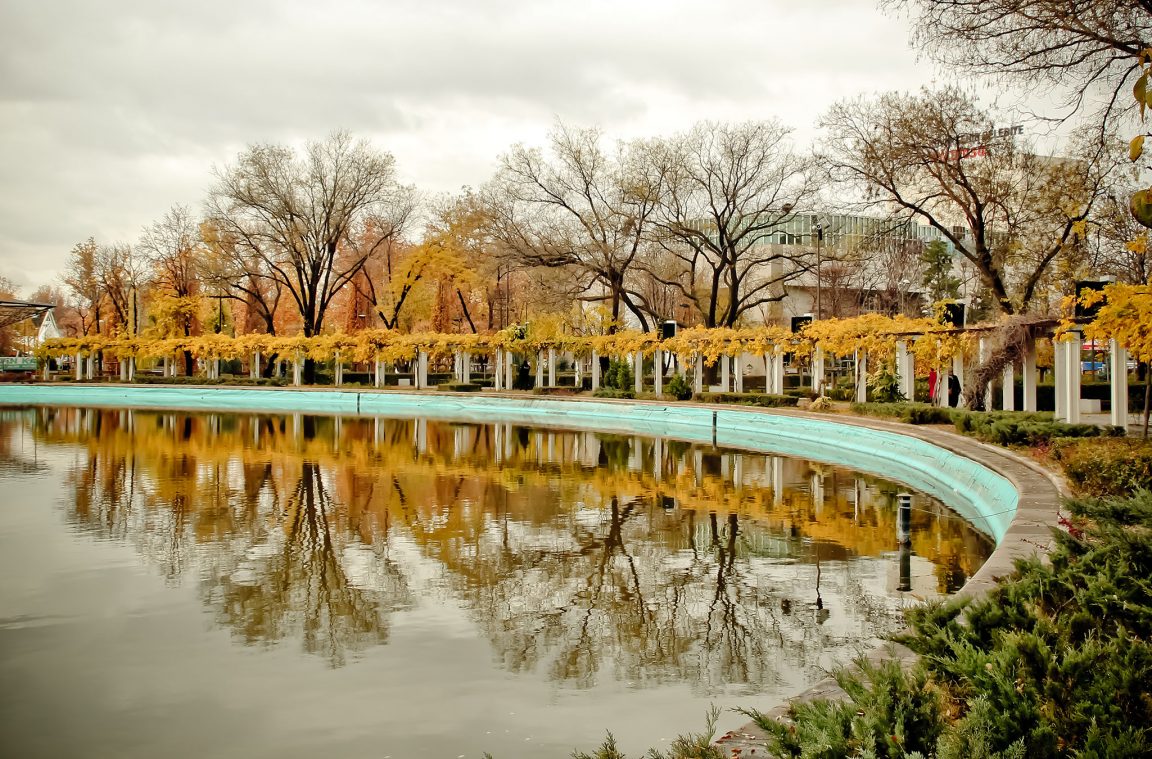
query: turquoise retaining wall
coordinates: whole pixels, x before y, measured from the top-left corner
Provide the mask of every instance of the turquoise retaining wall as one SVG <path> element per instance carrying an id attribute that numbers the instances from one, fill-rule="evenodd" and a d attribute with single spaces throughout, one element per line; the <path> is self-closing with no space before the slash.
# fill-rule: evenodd
<path id="1" fill-rule="evenodd" d="M 0 386 L 0 405 L 63 405 L 269 412 L 304 412 L 324 414 L 417 417 L 476 422 L 504 422 L 629 433 L 715 443 L 720 446 L 780 454 L 841 465 L 904 483 L 941 500 L 999 543 L 1015 514 L 1020 495 L 1007 479 L 981 464 L 919 439 L 889 431 L 842 424 L 820 418 L 704 406 L 527 397 L 419 394 L 398 392 L 235 388 L 143 387 L 65 385 Z"/>

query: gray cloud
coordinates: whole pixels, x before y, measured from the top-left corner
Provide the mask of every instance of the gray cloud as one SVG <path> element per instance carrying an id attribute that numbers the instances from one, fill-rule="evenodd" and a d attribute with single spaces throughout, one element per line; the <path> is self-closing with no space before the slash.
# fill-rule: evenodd
<path id="1" fill-rule="evenodd" d="M 518 140 L 538 141 L 556 117 L 575 124 L 600 124 L 608 135 L 639 136 L 677 131 L 702 118 L 755 118 L 772 115 L 805 130 L 832 100 L 862 92 L 919 85 L 932 75 L 907 50 L 903 27 L 879 14 L 872 0 L 823 0 L 806 6 L 781 0 L 722 0 L 704 5 L 683 0 L 573 3 L 524 0 L 350 0 L 316 3 L 299 0 L 203 0 L 194 4 L 145 0 L 0 0 L 0 271 L 29 289 L 55 277 L 73 243 L 92 235 L 101 241 L 130 240 L 175 202 L 199 207 L 214 165 L 222 164 L 251 142 L 297 142 L 347 127 L 395 153 L 402 176 L 429 190 L 444 190 L 484 181 L 498 154 Z"/>

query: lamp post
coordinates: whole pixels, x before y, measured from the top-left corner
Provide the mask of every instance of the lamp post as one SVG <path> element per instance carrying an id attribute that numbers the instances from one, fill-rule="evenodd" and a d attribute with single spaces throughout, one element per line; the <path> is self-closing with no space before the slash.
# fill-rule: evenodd
<path id="1" fill-rule="evenodd" d="M 824 234 L 824 228 L 818 221 L 814 225 L 814 233 L 816 237 L 816 311 L 815 317 L 818 321 L 822 315 L 822 245 Z"/>
<path id="2" fill-rule="evenodd" d="M 816 277 L 815 306 L 813 320 L 819 320 L 822 315 L 822 278 L 821 274 L 822 264 L 822 245 L 824 237 L 824 227 L 813 214 L 812 218 L 814 230 L 806 235 L 801 234 L 796 237 L 816 237 Z M 781 206 L 781 210 L 786 218 L 791 213 L 794 207 L 791 203 L 786 203 Z"/>

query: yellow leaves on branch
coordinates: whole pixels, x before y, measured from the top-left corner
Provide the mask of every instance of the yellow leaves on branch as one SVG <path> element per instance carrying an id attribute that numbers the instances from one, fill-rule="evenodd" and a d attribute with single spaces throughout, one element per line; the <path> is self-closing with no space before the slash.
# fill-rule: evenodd
<path id="1" fill-rule="evenodd" d="M 1138 361 L 1145 362 L 1152 361 L 1152 285 L 1111 284 L 1100 290 L 1083 290 L 1080 297 L 1080 304 L 1087 307 L 1099 305 L 1099 310 L 1092 321 L 1082 326 L 1086 339 L 1101 341 L 1114 339 Z M 1065 317 L 1061 325 L 1061 332 L 1066 332 L 1075 324 L 1072 318 L 1075 302 L 1073 295 L 1063 301 Z"/>

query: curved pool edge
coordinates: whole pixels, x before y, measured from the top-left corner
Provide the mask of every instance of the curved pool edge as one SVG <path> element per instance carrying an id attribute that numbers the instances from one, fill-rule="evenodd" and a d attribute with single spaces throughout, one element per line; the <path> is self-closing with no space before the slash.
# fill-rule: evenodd
<path id="1" fill-rule="evenodd" d="M 1013 570 L 1016 559 L 1047 551 L 1059 519 L 1061 498 L 1068 492 L 1061 478 L 1020 455 L 945 430 L 874 419 L 786 409 L 767 409 L 685 403 L 442 392 L 260 388 L 223 388 L 216 386 L 37 385 L 0 386 L 0 405 L 65 405 L 163 409 L 413 416 L 471 421 L 501 421 L 672 437 L 768 453 L 790 454 L 873 472 L 932 494 L 997 540 L 995 550 L 958 593 L 970 597 L 982 596 Z M 838 689 L 831 677 L 799 693 L 766 714 L 785 718 L 789 703 L 837 696 Z M 751 724 L 721 739 L 727 748 L 763 746 Z M 910 651 L 885 643 L 870 654 L 869 659 L 911 659 Z M 856 431 L 849 440 L 827 436 L 847 429 Z"/>
<path id="2" fill-rule="evenodd" d="M 0 386 L 0 405 L 61 405 L 354 415 L 409 416 L 472 422 L 506 422 L 674 438 L 757 452 L 794 456 L 874 473 L 934 496 L 1000 544 L 1012 525 L 1022 491 L 995 469 L 959 451 L 884 424 L 847 423 L 836 416 L 803 412 L 683 403 L 487 394 L 426 393 L 406 391 L 204 387 L 196 386 L 60 385 Z"/>

